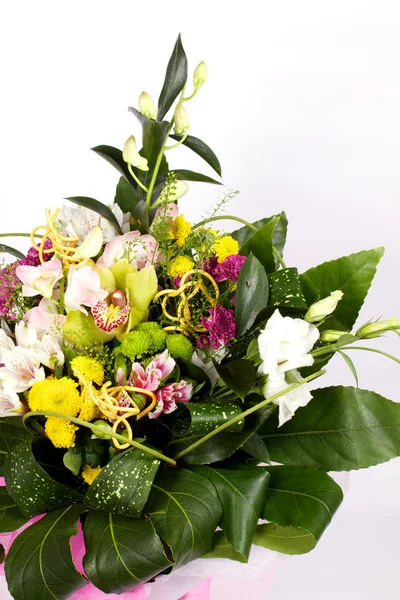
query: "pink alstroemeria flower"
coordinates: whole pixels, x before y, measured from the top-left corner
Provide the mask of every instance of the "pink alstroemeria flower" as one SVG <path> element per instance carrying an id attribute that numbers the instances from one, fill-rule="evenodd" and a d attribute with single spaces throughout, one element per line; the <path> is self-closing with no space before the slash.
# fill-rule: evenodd
<path id="1" fill-rule="evenodd" d="M 38 266 L 19 266 L 16 270 L 16 274 L 23 284 L 22 289 L 22 296 L 31 297 L 41 294 L 44 298 L 51 298 L 53 293 L 53 289 L 55 285 L 63 276 L 61 262 L 55 258 Z"/>
<path id="2" fill-rule="evenodd" d="M 168 384 L 159 390 L 156 395 L 158 403 L 155 410 L 149 413 L 149 418 L 152 419 L 157 418 L 162 413 L 168 414 L 173 412 L 178 408 L 175 402 L 187 402 L 192 398 L 193 388 L 192 384 L 189 384 L 184 380 L 179 381 L 181 382 Z"/>
<path id="3" fill-rule="evenodd" d="M 65 306 L 67 311 L 78 310 L 86 315 L 89 313 L 82 306 L 93 307 L 99 302 L 103 300 L 108 296 L 108 292 L 101 287 L 99 274 L 91 267 L 87 266 L 77 269 L 71 265 L 68 276 L 68 283 L 64 298 Z"/>
<path id="4" fill-rule="evenodd" d="M 58 314 L 57 305 L 50 300 L 43 298 L 40 302 L 38 306 L 31 309 L 25 313 L 24 318 L 25 325 L 30 328 L 35 330 L 39 339 L 44 333 L 49 333 L 55 337 L 60 338 L 61 342 L 61 328 L 65 321 L 66 317 L 63 315 Z"/>
<path id="5" fill-rule="evenodd" d="M 153 392 L 157 390 L 161 380 L 166 378 L 171 373 L 175 366 L 175 360 L 169 356 L 168 350 L 165 350 L 164 352 L 153 359 L 145 369 L 140 363 L 132 363 L 132 371 L 129 377 L 128 383 L 133 386 L 148 390 Z"/>
<path id="6" fill-rule="evenodd" d="M 103 254 L 97 262 L 97 267 L 102 268 L 109 268 L 114 264 L 120 261 L 124 260 L 139 270 L 147 266 L 152 265 L 158 260 L 158 244 L 154 237 L 148 234 L 141 235 L 139 231 L 132 231 L 121 236 L 117 236 L 111 241 L 106 244 Z"/>

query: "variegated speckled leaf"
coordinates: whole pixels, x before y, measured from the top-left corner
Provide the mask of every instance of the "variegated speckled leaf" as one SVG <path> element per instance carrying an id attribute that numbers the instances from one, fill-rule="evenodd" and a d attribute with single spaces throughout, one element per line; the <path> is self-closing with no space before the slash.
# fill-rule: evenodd
<path id="1" fill-rule="evenodd" d="M 270 274 L 268 278 L 270 289 L 270 294 L 269 301 L 272 306 L 278 307 L 299 308 L 307 310 L 308 306 L 305 299 L 301 286 L 300 279 L 297 268 L 286 268 Z"/>

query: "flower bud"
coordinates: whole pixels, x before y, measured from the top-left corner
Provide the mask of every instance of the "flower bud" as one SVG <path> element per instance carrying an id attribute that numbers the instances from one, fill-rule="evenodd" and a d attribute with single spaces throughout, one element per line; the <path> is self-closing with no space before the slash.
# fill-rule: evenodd
<path id="1" fill-rule="evenodd" d="M 108 435 L 113 432 L 112 431 L 112 427 L 106 422 L 102 420 L 96 420 L 93 424 L 96 428 L 98 430 L 102 430 L 100 431 L 96 431 L 96 433 L 94 433 L 95 437 L 99 438 L 100 439 L 109 439 L 113 436 Z"/>
<path id="2" fill-rule="evenodd" d="M 400 321 L 395 317 L 391 319 L 368 323 L 359 328 L 356 335 L 365 339 L 369 339 L 378 337 L 382 334 L 388 331 L 398 331 L 400 328 Z"/>
<path id="3" fill-rule="evenodd" d="M 204 61 L 198 64 L 194 72 L 193 78 L 193 82 L 196 93 L 200 87 L 205 83 L 207 76 L 207 67 Z"/>
<path id="4" fill-rule="evenodd" d="M 328 342 L 328 343 L 337 341 L 344 335 L 348 335 L 349 332 L 345 331 L 333 330 L 325 330 L 321 332 L 320 337 L 320 341 L 323 342 Z"/>
<path id="5" fill-rule="evenodd" d="M 173 188 L 168 195 L 168 201 L 170 202 L 174 202 L 186 194 L 189 188 L 188 184 L 186 182 L 182 181 L 177 181 Z"/>
<path id="6" fill-rule="evenodd" d="M 181 134 L 186 133 L 190 125 L 188 114 L 186 110 L 182 104 L 178 104 L 175 109 L 174 114 L 175 125 L 174 128 L 175 134 Z"/>
<path id="7" fill-rule="evenodd" d="M 87 233 L 82 243 L 78 246 L 76 250 L 72 256 L 73 259 L 88 259 L 94 257 L 98 255 L 102 247 L 103 243 L 103 234 L 101 229 L 99 226 L 95 226 Z"/>
<path id="8" fill-rule="evenodd" d="M 329 315 L 334 312 L 336 308 L 338 303 L 343 296 L 343 292 L 339 290 L 336 290 L 327 297 L 312 304 L 308 310 L 304 318 L 307 322 L 312 323 L 319 322 Z"/>
<path id="9" fill-rule="evenodd" d="M 141 113 L 149 118 L 156 120 L 157 118 L 157 110 L 151 97 L 148 93 L 142 92 L 139 98 L 139 107 Z"/>
<path id="10" fill-rule="evenodd" d="M 123 159 L 126 163 L 143 171 L 148 171 L 148 163 L 147 159 L 141 156 L 138 152 L 135 139 L 132 134 L 126 141 L 123 148 Z"/>

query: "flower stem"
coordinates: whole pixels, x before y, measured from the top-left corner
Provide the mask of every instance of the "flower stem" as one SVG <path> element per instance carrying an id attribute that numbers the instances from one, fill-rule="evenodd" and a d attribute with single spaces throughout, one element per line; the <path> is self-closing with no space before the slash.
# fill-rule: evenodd
<path id="1" fill-rule="evenodd" d="M 0 233 L 0 237 L 31 237 L 31 233 Z M 41 238 L 44 236 L 37 234 L 35 232 L 34 237 Z"/>
<path id="2" fill-rule="evenodd" d="M 186 131 L 182 137 L 176 144 L 170 146 L 166 146 L 165 145 L 164 150 L 170 150 L 175 148 L 179 146 L 184 143 L 188 136 L 188 132 Z"/>
<path id="3" fill-rule="evenodd" d="M 168 130 L 163 144 L 158 155 L 149 186 L 147 190 L 146 199 L 146 204 L 150 209 L 152 195 L 157 177 L 166 146 L 167 141 L 173 126 L 174 119 L 172 119 Z"/>
<path id="4" fill-rule="evenodd" d="M 254 225 L 239 217 L 234 216 L 230 215 L 219 215 L 221 216 L 217 216 L 211 217 L 200 222 L 193 226 L 192 229 L 196 229 L 210 222 L 220 220 L 231 220 L 239 222 L 253 230 L 255 232 L 259 231 L 258 230 Z"/>
<path id="5" fill-rule="evenodd" d="M 283 270 L 287 268 L 282 256 L 279 252 L 277 248 L 273 245 L 272 244 L 272 248 L 273 252 Z"/>
<path id="6" fill-rule="evenodd" d="M 59 303 L 59 312 L 62 316 L 65 312 L 64 298 L 65 286 L 65 275 L 60 281 L 59 292 L 60 290 Z"/>
<path id="7" fill-rule="evenodd" d="M 136 182 L 143 191 L 147 192 L 148 190 L 149 189 L 145 187 L 135 174 L 130 164 L 128 164 L 128 169 L 131 175 Z"/>
<path id="8" fill-rule="evenodd" d="M 280 392 L 262 401 L 256 405 L 250 408 L 221 425 L 177 454 L 174 458 L 176 461 L 193 450 L 197 447 L 213 437 L 213 436 L 245 418 L 258 410 L 271 403 L 280 397 L 290 392 L 304 384 L 326 373 L 326 369 L 323 369 L 305 378 L 300 381 L 289 386 Z"/>
<path id="9" fill-rule="evenodd" d="M 91 423 L 64 414 L 51 411 L 34 411 L 26 413 L 23 417 L 23 424 L 27 419 L 39 416 L 51 416 L 65 419 L 79 426 L 82 426 L 90 429 L 95 434 L 104 435 L 104 430 Z M 162 460 L 176 467 L 176 461 L 149 447 L 143 445 L 122 435 L 112 432 L 106 434 L 111 438 L 114 438 L 118 441 L 125 444 L 129 443 L 129 444 L 154 457 L 160 460 Z"/>
<path id="10" fill-rule="evenodd" d="M 339 349 L 342 350 L 362 350 L 380 354 L 400 364 L 400 359 L 388 353 L 378 349 L 366 347 L 358 346 L 344 346 Z"/>

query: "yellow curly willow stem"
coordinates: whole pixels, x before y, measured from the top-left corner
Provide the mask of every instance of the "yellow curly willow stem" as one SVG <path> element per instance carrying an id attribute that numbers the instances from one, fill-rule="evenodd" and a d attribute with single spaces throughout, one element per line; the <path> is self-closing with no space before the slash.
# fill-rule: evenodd
<path id="1" fill-rule="evenodd" d="M 189 302 L 197 293 L 202 292 L 206 297 L 212 307 L 216 306 L 219 295 L 219 289 L 217 283 L 211 275 L 202 270 L 191 270 L 181 277 L 181 286 L 177 289 L 169 289 L 158 292 L 154 298 L 154 302 L 162 298 L 161 304 L 163 313 L 167 319 L 178 324 L 164 327 L 164 331 L 179 331 L 187 335 L 194 333 L 202 333 L 208 330 L 199 324 L 193 325 L 192 320 Z M 167 309 L 167 301 L 171 299 L 181 297 L 178 304 L 176 316 L 169 313 Z M 215 297 L 213 298 L 205 286 L 204 277 L 210 281 L 214 289 Z M 200 274 L 202 278 L 186 282 L 189 276 L 195 274 Z M 191 289 L 190 293 L 187 296 L 185 292 Z"/>
<path id="2" fill-rule="evenodd" d="M 101 389 L 97 390 L 93 385 L 93 382 L 86 380 L 78 370 L 74 368 L 74 373 L 79 380 L 82 387 L 89 399 L 91 399 L 105 417 L 113 421 L 112 431 L 116 433 L 119 426 L 123 425 L 127 432 L 128 439 L 133 440 L 132 430 L 128 420 L 130 417 L 135 416 L 137 420 L 149 413 L 157 404 L 157 399 L 154 393 L 148 390 L 132 386 L 115 386 L 109 381 L 102 385 Z M 151 401 L 149 405 L 141 411 L 128 392 L 136 392 L 148 397 Z M 113 437 L 113 443 L 118 450 L 124 450 L 131 446 L 129 443 L 125 444 L 121 444 Z M 121 406 L 120 402 L 128 403 L 128 406 Z"/>
<path id="3" fill-rule="evenodd" d="M 61 258 L 65 268 L 68 269 L 71 264 L 75 264 L 81 262 L 81 258 L 72 259 L 72 255 L 76 252 L 76 245 L 79 241 L 79 237 L 70 237 L 61 235 L 57 230 L 55 223 L 61 209 L 57 209 L 52 216 L 50 209 L 46 209 L 46 213 L 47 225 L 39 225 L 32 230 L 30 238 L 32 246 L 39 252 L 39 259 L 42 264 L 45 261 L 44 254 L 54 253 Z M 43 230 L 43 236 L 39 245 L 36 244 L 35 239 L 35 235 L 39 230 Z M 51 240 L 52 247 L 47 249 L 44 247 L 47 240 Z"/>

